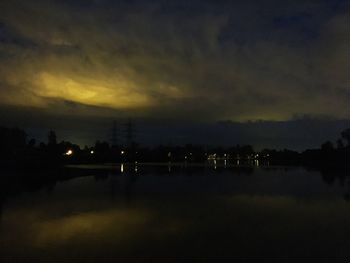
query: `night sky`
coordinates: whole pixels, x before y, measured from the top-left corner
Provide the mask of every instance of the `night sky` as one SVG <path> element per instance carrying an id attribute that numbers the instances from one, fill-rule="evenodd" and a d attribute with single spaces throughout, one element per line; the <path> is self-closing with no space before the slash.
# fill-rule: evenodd
<path id="1" fill-rule="evenodd" d="M 213 144 L 251 143 L 257 147 L 288 147 L 296 149 L 315 147 L 324 140 L 335 139 L 342 129 L 350 126 L 350 41 L 350 1 L 325 0 L 285 1 L 207 1 L 131 0 L 127 1 L 93 0 L 66 1 L 44 0 L 33 1 L 3 0 L 0 5 L 0 125 L 18 125 L 28 130 L 31 136 L 43 138 L 49 129 L 56 129 L 60 139 L 70 139 L 81 144 L 90 144 L 96 139 L 107 139 L 113 118 L 120 123 L 131 117 L 138 126 L 139 142 L 144 143 L 184 143 L 189 142 Z"/>

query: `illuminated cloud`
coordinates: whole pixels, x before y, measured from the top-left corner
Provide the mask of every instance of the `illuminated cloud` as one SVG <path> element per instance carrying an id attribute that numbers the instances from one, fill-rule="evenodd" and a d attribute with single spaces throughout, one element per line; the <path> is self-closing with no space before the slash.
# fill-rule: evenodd
<path id="1" fill-rule="evenodd" d="M 350 97 L 348 70 L 350 63 L 350 44 L 348 24 L 349 8 L 344 4 L 332 4 L 327 1 L 312 2 L 300 1 L 268 1 L 263 5 L 258 1 L 244 1 L 216 3 L 212 1 L 179 1 L 173 4 L 166 1 L 72 1 L 3 1 L 0 5 L 0 100 L 3 105 L 28 106 L 38 107 L 54 113 L 65 112 L 68 102 L 80 107 L 80 114 L 91 114 L 91 110 L 84 112 L 86 107 L 106 109 L 112 114 L 116 110 L 125 115 L 134 115 L 147 117 L 156 115 L 164 118 L 220 120 L 227 119 L 238 121 L 261 119 L 270 120 L 287 120 L 297 115 L 328 116 L 339 118 L 350 118 L 350 112 L 347 108 Z"/>
<path id="2" fill-rule="evenodd" d="M 114 78 L 114 83 L 109 83 L 112 81 L 99 80 L 86 78 L 79 80 L 77 80 L 63 76 L 55 76 L 45 72 L 39 74 L 36 83 L 37 88 L 35 91 L 36 95 L 42 98 L 49 98 L 68 99 L 72 101 L 84 104 L 96 106 L 102 106 L 114 108 L 130 108 L 151 105 L 150 98 L 145 94 L 135 91 L 134 84 L 121 78 Z"/>

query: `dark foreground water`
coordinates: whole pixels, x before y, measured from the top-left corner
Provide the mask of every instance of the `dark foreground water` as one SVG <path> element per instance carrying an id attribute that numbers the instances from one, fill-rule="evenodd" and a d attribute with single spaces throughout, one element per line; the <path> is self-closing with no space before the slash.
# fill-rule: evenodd
<path id="1" fill-rule="evenodd" d="M 308 171 L 302 168 L 215 168 L 145 167 L 122 167 L 115 166 L 107 170 L 71 170 L 68 176 L 85 176 L 70 179 L 42 183 L 38 180 L 1 178 L 0 251 L 0 262 L 6 262 L 230 262 L 348 262 L 350 258 L 350 204 L 347 200 L 349 189 L 347 171 Z M 47 171 L 43 178 L 52 176 Z"/>

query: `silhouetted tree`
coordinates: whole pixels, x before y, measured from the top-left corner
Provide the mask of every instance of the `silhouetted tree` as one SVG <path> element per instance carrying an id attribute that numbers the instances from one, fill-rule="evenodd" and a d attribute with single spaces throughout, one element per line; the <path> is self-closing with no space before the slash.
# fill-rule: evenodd
<path id="1" fill-rule="evenodd" d="M 350 145 L 350 129 L 347 129 L 341 132 L 341 134 L 342 138 L 347 141 L 347 147 L 349 147 Z"/>
<path id="2" fill-rule="evenodd" d="M 247 155 L 255 153 L 254 152 L 253 147 L 250 145 L 244 145 L 246 146 L 242 146 L 240 149 L 240 152 L 243 154 Z"/>
<path id="3" fill-rule="evenodd" d="M 50 146 L 55 145 L 57 144 L 57 140 L 56 133 L 52 130 L 50 130 L 48 134 L 48 145 Z"/>
<path id="4" fill-rule="evenodd" d="M 334 147 L 332 142 L 328 141 L 324 143 L 321 145 L 322 152 L 323 151 L 327 151 L 327 152 L 335 150 L 334 149 Z"/>
<path id="5" fill-rule="evenodd" d="M 338 139 L 337 142 L 337 149 L 343 149 L 344 148 L 344 144 L 342 140 L 343 139 Z"/>
<path id="6" fill-rule="evenodd" d="M 35 139 L 31 139 L 28 143 L 28 146 L 31 148 L 35 147 L 36 143 L 36 140 Z"/>
<path id="7" fill-rule="evenodd" d="M 0 154 L 1 158 L 6 159 L 12 159 L 16 158 L 23 153 L 23 151 L 26 147 L 26 141 L 27 135 L 23 130 L 16 128 L 11 128 L 13 129 L 2 127 L 0 127 Z"/>
<path id="8" fill-rule="evenodd" d="M 52 130 L 51 129 L 48 133 L 48 143 L 46 149 L 47 156 L 46 157 L 46 162 L 51 165 L 52 164 L 56 164 L 60 163 L 61 159 L 60 148 L 58 144 L 57 145 L 57 140 L 56 133 Z"/>

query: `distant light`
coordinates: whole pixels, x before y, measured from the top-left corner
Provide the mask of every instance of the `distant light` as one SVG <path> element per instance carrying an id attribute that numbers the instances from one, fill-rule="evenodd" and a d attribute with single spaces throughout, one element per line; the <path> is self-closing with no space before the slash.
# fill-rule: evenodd
<path id="1" fill-rule="evenodd" d="M 209 160 L 216 160 L 217 155 L 215 154 L 209 154 L 207 158 Z"/>
<path id="2" fill-rule="evenodd" d="M 121 154 L 122 155 L 126 154 L 125 153 L 122 149 Z"/>
<path id="3" fill-rule="evenodd" d="M 73 151 L 71 150 L 69 150 L 64 154 L 68 156 L 73 155 Z"/>
<path id="4" fill-rule="evenodd" d="M 90 154 L 94 154 L 94 151 L 92 150 L 91 149 Z"/>
<path id="5" fill-rule="evenodd" d="M 122 163 L 120 167 L 121 174 L 122 173 L 124 173 L 124 164 Z"/>

